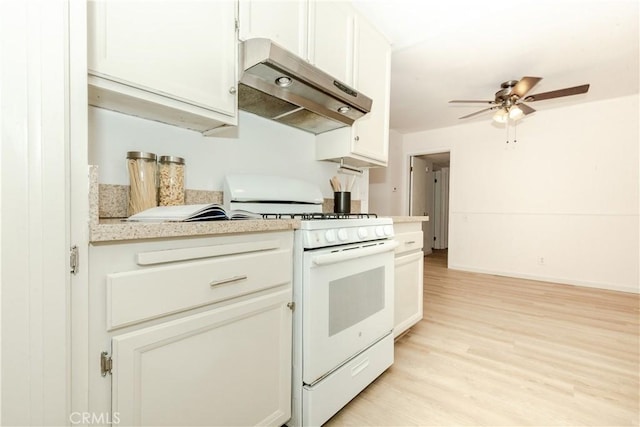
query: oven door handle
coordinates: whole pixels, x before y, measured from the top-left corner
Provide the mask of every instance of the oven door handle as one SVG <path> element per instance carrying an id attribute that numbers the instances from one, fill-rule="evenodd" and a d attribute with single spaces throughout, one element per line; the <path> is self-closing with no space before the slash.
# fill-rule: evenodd
<path id="1" fill-rule="evenodd" d="M 394 250 L 399 245 L 397 241 L 394 240 L 375 245 L 336 252 L 322 255 L 318 255 L 312 258 L 313 264 L 321 266 L 340 262 L 387 252 Z"/>

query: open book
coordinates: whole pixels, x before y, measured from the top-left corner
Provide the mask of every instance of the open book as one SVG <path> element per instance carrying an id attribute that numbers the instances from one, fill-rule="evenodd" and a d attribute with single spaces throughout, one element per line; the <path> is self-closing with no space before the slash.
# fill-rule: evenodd
<path id="1" fill-rule="evenodd" d="M 262 215 L 247 211 L 241 210 L 235 210 L 227 212 L 222 205 L 216 204 L 195 204 L 191 205 L 167 206 L 162 206 L 151 208 L 133 215 L 127 218 L 128 221 L 149 222 L 159 222 L 170 221 L 187 222 L 200 221 L 223 220 L 250 219 L 262 219 Z"/>

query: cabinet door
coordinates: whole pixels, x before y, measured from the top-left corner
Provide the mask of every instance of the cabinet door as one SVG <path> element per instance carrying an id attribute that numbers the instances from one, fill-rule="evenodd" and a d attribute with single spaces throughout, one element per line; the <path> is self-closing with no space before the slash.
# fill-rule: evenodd
<path id="1" fill-rule="evenodd" d="M 203 426 L 226 425 L 281 425 L 290 418 L 291 378 L 291 310 L 286 306 L 292 296 L 290 288 L 115 337 L 112 341 L 113 360 L 112 411 L 122 425 L 199 425 Z"/>
<path id="2" fill-rule="evenodd" d="M 236 39 L 235 30 L 235 2 L 231 0 L 205 1 L 193 0 L 133 1 L 90 1 L 88 5 L 88 63 L 89 73 L 110 80 L 201 107 L 235 116 L 235 96 L 230 89 L 235 86 Z"/>
<path id="3" fill-rule="evenodd" d="M 386 166 L 388 160 L 390 69 L 390 44 L 375 28 L 359 15 L 352 14 L 353 44 L 354 48 L 351 54 L 352 61 L 350 75 L 354 75 L 352 84 L 356 90 L 373 99 L 372 111 L 356 121 L 352 127 L 342 128 L 316 136 L 316 159 L 338 161 L 342 159 L 355 166 Z M 316 10 L 323 11 L 326 3 L 321 1 L 315 5 Z M 334 50 L 340 51 L 341 47 L 337 45 Z M 325 53 L 331 58 L 331 51 Z M 323 56 L 316 53 L 316 58 Z M 316 39 L 316 44 L 322 43 Z M 334 56 L 339 59 L 340 54 Z"/>
<path id="4" fill-rule="evenodd" d="M 398 336 L 423 318 L 423 252 L 421 251 L 398 257 L 395 260 L 394 329 L 394 337 Z"/>
<path id="5" fill-rule="evenodd" d="M 388 156 L 389 120 L 390 69 L 390 46 L 387 40 L 376 29 L 363 19 L 357 19 L 355 27 L 356 58 L 355 65 L 355 85 L 358 90 L 373 99 L 372 111 L 354 123 L 354 137 L 352 141 L 352 152 L 356 154 L 381 161 L 386 164 Z"/>
<path id="6" fill-rule="evenodd" d="M 239 0 L 239 39 L 244 40 L 252 38 L 269 38 L 282 47 L 304 58 L 307 58 L 307 32 L 308 28 L 307 21 L 307 2 L 303 1 L 279 0 Z"/>
<path id="7" fill-rule="evenodd" d="M 346 84 L 353 85 L 353 24 L 354 10 L 350 3 L 342 1 L 326 1 L 316 0 L 310 2 L 309 9 L 311 26 L 310 30 L 310 58 L 312 63 L 324 71 Z"/>

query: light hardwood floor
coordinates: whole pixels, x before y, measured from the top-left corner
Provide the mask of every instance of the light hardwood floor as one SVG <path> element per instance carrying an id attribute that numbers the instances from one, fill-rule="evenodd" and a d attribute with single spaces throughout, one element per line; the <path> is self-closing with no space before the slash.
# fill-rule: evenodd
<path id="1" fill-rule="evenodd" d="M 639 295 L 449 270 L 446 266 L 446 250 L 438 252 L 425 258 L 424 291 L 424 319 L 396 342 L 395 364 L 330 420 L 326 426 L 484 425 L 577 426 L 637 426 L 639 422 Z"/>

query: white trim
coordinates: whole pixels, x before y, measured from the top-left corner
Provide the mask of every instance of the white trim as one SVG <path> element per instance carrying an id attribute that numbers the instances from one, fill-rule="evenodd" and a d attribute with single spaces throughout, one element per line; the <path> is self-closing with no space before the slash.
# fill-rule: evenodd
<path id="1" fill-rule="evenodd" d="M 455 149 L 450 146 L 441 146 L 435 148 L 404 152 L 402 168 L 402 181 L 401 188 L 406 189 L 402 193 L 402 197 L 401 201 L 403 208 L 403 213 L 409 216 L 409 204 L 411 187 L 410 186 L 410 171 L 409 167 L 413 156 L 419 156 L 442 153 L 448 152 L 450 157 L 449 180 L 449 198 L 448 239 L 451 242 L 455 236 L 455 231 L 452 227 L 451 217 L 454 212 L 452 202 L 454 200 L 453 195 L 455 191 L 455 180 L 454 176 L 451 172 L 453 168 L 455 156 Z M 425 254 L 432 254 L 431 247 L 424 249 Z M 449 255 L 448 260 L 450 260 L 452 252 L 456 250 L 448 247 Z M 452 268 L 450 262 L 448 261 L 448 268 Z M 404 137 L 403 139 L 403 147 L 404 145 Z"/>
<path id="2" fill-rule="evenodd" d="M 402 188 L 406 189 L 402 194 L 402 198 L 403 214 L 408 215 L 409 210 L 410 190 L 409 172 L 410 174 L 409 166 L 411 161 L 411 157 L 442 153 L 448 152 L 450 155 L 450 164 L 453 164 L 454 150 L 452 147 L 442 147 L 433 149 L 414 151 L 416 152 L 405 152 L 404 155 L 402 165 Z M 451 201 L 451 193 L 450 195 L 450 203 Z"/>
<path id="3" fill-rule="evenodd" d="M 1 15 L 2 81 L 0 97 L 4 103 L 0 130 L 3 142 L 1 175 L 4 183 L 3 201 L 2 266 L 2 315 L 5 320 L 2 332 L 2 395 L 3 407 L 1 423 L 5 425 L 68 425 L 69 362 L 68 305 L 69 276 L 68 265 L 68 218 L 67 179 L 68 125 L 67 102 L 68 86 L 67 25 L 68 1 L 33 0 L 28 2 L 0 2 Z"/>
<path id="4" fill-rule="evenodd" d="M 88 280 L 89 214 L 89 171 L 87 163 L 88 154 L 87 65 L 87 7 L 86 0 L 69 0 L 69 120 L 71 125 L 69 131 L 70 144 L 69 157 L 70 225 L 70 245 L 77 245 L 80 260 L 78 274 L 71 276 L 70 309 L 70 324 L 71 346 L 69 362 L 71 367 L 70 372 L 70 389 L 69 414 L 89 412 L 89 387 L 90 361 L 94 361 L 93 369 L 98 369 L 99 354 L 89 358 L 88 344 L 89 336 Z"/>
<path id="5" fill-rule="evenodd" d="M 531 280 L 566 285 L 594 288 L 630 293 L 640 293 L 640 289 L 632 287 L 626 287 L 608 283 L 576 280 L 574 280 L 558 277 L 527 274 L 505 271 L 476 268 L 469 266 L 454 264 L 449 263 L 448 269 L 477 273 L 494 275 Z"/>
<path id="6" fill-rule="evenodd" d="M 3 197 L 2 192 L 2 174 L 0 168 L 0 368 L 2 367 L 2 342 L 2 306 L 3 302 L 2 297 L 2 279 L 3 275 L 2 270 L 3 261 L 2 249 L 3 245 L 2 228 Z M 2 19 L 0 16 L 0 112 L 4 111 L 3 102 L 3 96 L 1 96 L 3 92 L 3 49 L 2 41 L 7 39 L 4 33 Z M 4 114 L 0 114 L 0 166 L 2 166 L 4 149 L 3 135 L 4 125 Z M 0 424 L 2 424 L 2 410 L 3 392 L 2 371 L 0 370 Z M 0 11 L 3 10 L 1 3 L 0 5 Z"/>

